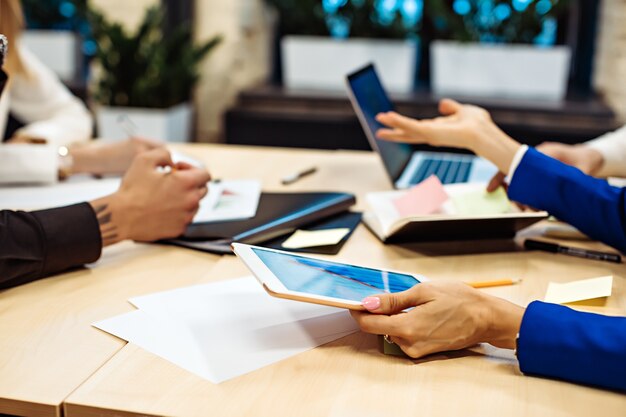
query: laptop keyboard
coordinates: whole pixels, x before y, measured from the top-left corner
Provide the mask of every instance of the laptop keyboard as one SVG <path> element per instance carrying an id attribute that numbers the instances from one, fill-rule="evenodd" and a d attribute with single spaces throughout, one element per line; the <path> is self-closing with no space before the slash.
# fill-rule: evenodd
<path id="1" fill-rule="evenodd" d="M 433 174 L 437 176 L 443 184 L 462 183 L 467 181 L 470 175 L 472 161 L 460 161 L 448 160 L 437 158 L 425 158 L 415 172 L 411 180 L 411 184 L 418 184 Z"/>

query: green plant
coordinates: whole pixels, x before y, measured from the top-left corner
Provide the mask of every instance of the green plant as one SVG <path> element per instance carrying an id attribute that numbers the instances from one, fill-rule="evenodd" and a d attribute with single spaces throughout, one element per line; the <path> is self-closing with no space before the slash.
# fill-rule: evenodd
<path id="1" fill-rule="evenodd" d="M 398 7 L 392 10 L 383 10 L 378 6 L 379 0 L 350 0 L 327 2 L 320 0 L 267 0 L 267 3 L 275 7 L 278 12 L 280 21 L 280 32 L 284 35 L 300 35 L 331 36 L 341 38 L 349 37 L 401 39 L 415 37 L 419 29 L 419 21 L 416 10 L 416 16 L 408 16 Z M 398 0 L 397 5 L 401 5 L 404 1 Z"/>
<path id="2" fill-rule="evenodd" d="M 466 42 L 516 43 L 527 44 L 537 43 L 537 39 L 545 29 L 546 22 L 552 22 L 568 9 L 570 0 L 529 0 L 525 1 L 505 0 L 425 0 L 426 15 L 432 21 L 438 38 L 449 39 Z M 462 8 L 457 5 L 462 4 Z"/>
<path id="3" fill-rule="evenodd" d="M 199 79 L 199 66 L 202 61 L 221 41 L 221 37 L 217 36 L 197 47 L 193 43 L 191 28 L 187 25 L 182 25 L 171 32 L 168 36 L 164 36 L 162 28 L 164 17 L 159 7 L 155 6 L 148 9 L 142 22 L 136 33 L 128 34 L 120 24 L 107 21 L 99 12 L 89 10 L 89 18 L 97 45 L 97 50 L 94 60 L 99 67 L 99 74 L 96 86 L 95 97 L 102 105 L 157 108 L 166 108 L 190 100 L 193 88 Z"/>

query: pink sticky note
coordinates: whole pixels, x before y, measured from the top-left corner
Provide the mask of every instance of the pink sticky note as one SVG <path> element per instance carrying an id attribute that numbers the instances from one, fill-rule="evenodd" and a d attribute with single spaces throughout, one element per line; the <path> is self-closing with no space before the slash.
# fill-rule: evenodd
<path id="1" fill-rule="evenodd" d="M 431 175 L 430 177 L 408 190 L 403 196 L 392 201 L 401 217 L 419 216 L 432 214 L 439 210 L 441 207 L 449 198 L 442 184 L 437 176 Z"/>

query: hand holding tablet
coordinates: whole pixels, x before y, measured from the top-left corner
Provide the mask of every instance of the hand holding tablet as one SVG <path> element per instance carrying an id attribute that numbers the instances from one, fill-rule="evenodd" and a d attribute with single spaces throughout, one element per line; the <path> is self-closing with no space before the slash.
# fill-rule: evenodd
<path id="1" fill-rule="evenodd" d="M 379 270 L 296 255 L 286 252 L 242 244 L 234 243 L 233 249 L 271 296 L 354 310 L 365 310 L 360 301 L 375 294 L 402 292 L 425 280 L 422 276 Z"/>

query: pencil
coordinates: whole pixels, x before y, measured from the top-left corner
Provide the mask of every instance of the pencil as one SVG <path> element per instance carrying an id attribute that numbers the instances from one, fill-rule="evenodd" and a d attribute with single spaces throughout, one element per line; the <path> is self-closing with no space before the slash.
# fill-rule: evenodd
<path id="1" fill-rule="evenodd" d="M 475 288 L 484 288 L 500 286 L 515 285 L 522 281 L 519 279 L 502 279 L 498 280 L 489 281 L 469 282 L 465 283 Z"/>

